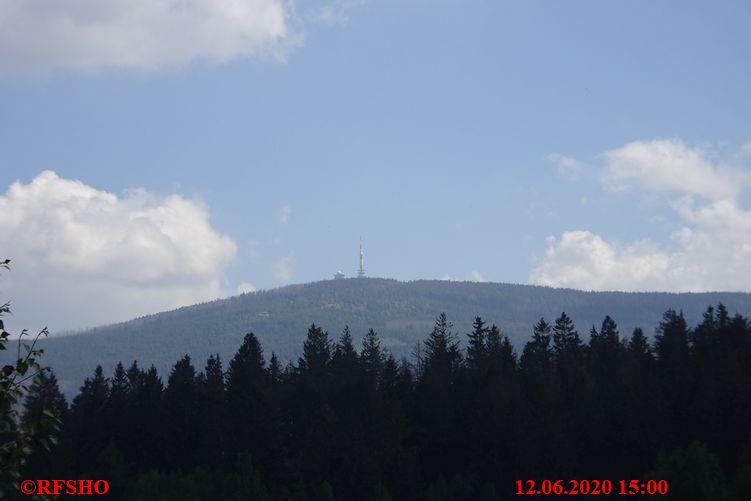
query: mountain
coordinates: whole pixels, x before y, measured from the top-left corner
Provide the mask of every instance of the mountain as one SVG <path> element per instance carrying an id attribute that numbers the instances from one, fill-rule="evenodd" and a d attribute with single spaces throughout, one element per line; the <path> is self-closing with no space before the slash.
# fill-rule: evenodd
<path id="1" fill-rule="evenodd" d="M 584 339 L 593 324 L 599 326 L 606 314 L 618 323 L 621 335 L 626 337 L 637 325 L 651 335 L 667 309 L 682 310 L 691 326 L 696 325 L 709 304 L 724 303 L 731 312 L 751 316 L 751 293 L 648 293 L 591 292 L 526 285 L 425 280 L 405 282 L 375 278 L 353 278 L 294 285 L 212 301 L 72 334 L 58 336 L 42 341 L 44 364 L 52 366 L 65 393 L 72 395 L 99 363 L 109 375 L 119 360 L 127 366 L 136 359 L 141 367 L 155 365 L 164 379 L 177 359 L 189 353 L 197 369 L 202 369 L 209 354 L 218 353 L 226 364 L 241 344 L 244 334 L 252 330 L 261 341 L 267 361 L 273 350 L 283 360 L 297 360 L 310 323 L 322 326 L 336 340 L 345 324 L 349 325 L 357 344 L 370 326 L 378 332 L 384 345 L 398 356 L 408 356 L 417 342 L 427 337 L 438 314 L 445 312 L 463 341 L 475 316 L 479 315 L 489 323 L 496 323 L 520 350 L 530 335 L 533 323 L 543 316 L 551 322 L 564 311 L 573 319 Z"/>

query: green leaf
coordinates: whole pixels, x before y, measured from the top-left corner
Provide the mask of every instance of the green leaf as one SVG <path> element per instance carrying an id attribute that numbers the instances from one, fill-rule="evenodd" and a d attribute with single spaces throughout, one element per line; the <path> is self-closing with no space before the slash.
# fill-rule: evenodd
<path id="1" fill-rule="evenodd" d="M 22 377 L 27 372 L 28 368 L 28 364 L 23 360 L 19 359 L 16 365 L 16 370 Z"/>

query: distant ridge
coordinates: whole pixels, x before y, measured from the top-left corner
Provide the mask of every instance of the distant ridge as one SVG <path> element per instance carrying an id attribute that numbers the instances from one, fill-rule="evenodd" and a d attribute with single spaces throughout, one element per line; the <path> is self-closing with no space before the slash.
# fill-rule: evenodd
<path id="1" fill-rule="evenodd" d="M 368 328 L 372 327 L 379 333 L 385 346 L 398 356 L 408 356 L 416 343 L 428 335 L 438 313 L 445 312 L 462 340 L 476 315 L 499 326 L 520 349 L 531 333 L 531 325 L 542 316 L 552 321 L 564 310 L 572 319 L 585 339 L 592 324 L 599 326 L 605 315 L 611 315 L 618 324 L 623 337 L 639 326 L 650 336 L 667 308 L 682 310 L 691 326 L 699 322 L 708 305 L 723 302 L 731 313 L 751 314 L 751 293 L 653 293 L 589 292 L 529 285 L 423 280 L 404 282 L 378 278 L 351 278 L 292 285 L 199 304 L 43 341 L 43 364 L 52 366 L 64 391 L 72 395 L 99 363 L 110 376 L 116 363 L 121 360 L 126 366 L 136 359 L 142 367 L 154 364 L 165 380 L 172 363 L 187 353 L 198 370 L 202 370 L 209 353 L 219 353 L 225 365 L 240 345 L 243 334 L 254 331 L 262 343 L 267 360 L 274 351 L 284 360 L 296 360 L 310 323 L 321 325 L 336 340 L 345 324 L 350 326 L 357 346 Z"/>

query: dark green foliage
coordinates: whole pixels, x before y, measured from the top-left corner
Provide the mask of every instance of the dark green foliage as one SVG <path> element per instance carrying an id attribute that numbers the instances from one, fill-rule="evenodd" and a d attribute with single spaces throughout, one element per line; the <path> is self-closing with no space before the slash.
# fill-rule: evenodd
<path id="1" fill-rule="evenodd" d="M 2 317 L 10 312 L 10 303 L 0 304 L 0 361 L 5 360 L 0 366 L 0 498 L 17 493 L 17 484 L 22 478 L 22 472 L 28 460 L 32 459 L 32 466 L 46 460 L 38 455 L 43 450 L 48 451 L 57 441 L 57 434 L 60 424 L 59 415 L 65 401 L 56 400 L 59 393 L 54 377 L 48 378 L 49 367 L 42 367 L 38 361 L 44 351 L 37 346 L 39 339 L 48 335 L 47 328 L 42 329 L 29 345 L 23 339 L 30 335 L 25 329 L 19 334 L 15 351 L 8 349 L 10 334 L 6 329 Z M 8 271 L 10 260 L 5 258 L 0 264 L 0 268 Z M 26 406 L 25 418 L 21 419 L 19 408 L 22 403 Z"/>
<path id="2" fill-rule="evenodd" d="M 228 448 L 230 440 L 223 425 L 227 422 L 227 397 L 225 389 L 225 377 L 219 355 L 212 355 L 207 360 L 204 371 L 198 375 L 198 389 L 199 399 L 197 403 L 203 411 L 198 417 L 196 426 L 199 430 L 197 447 L 199 451 L 200 464 L 206 467 L 210 467 L 223 464 L 227 458 L 225 452 Z"/>
<path id="3" fill-rule="evenodd" d="M 170 461 L 162 461 L 161 465 L 165 470 L 178 469 L 185 471 L 196 467 L 201 461 L 197 445 L 199 437 L 196 425 L 203 410 L 196 405 L 200 398 L 198 378 L 190 357 L 186 355 L 174 365 L 168 379 L 168 385 L 164 392 L 164 399 L 162 417 L 162 426 L 165 448 Z"/>
<path id="4" fill-rule="evenodd" d="M 51 412 L 57 415 L 62 415 L 67 411 L 68 407 L 67 401 L 60 391 L 57 383 L 57 379 L 52 371 L 43 371 L 37 375 L 24 400 L 23 407 L 24 407 L 23 420 L 29 422 L 34 421 L 38 423 L 41 421 L 46 413 Z"/>
<path id="5" fill-rule="evenodd" d="M 628 343 L 628 350 L 630 355 L 637 361 L 650 360 L 653 351 L 648 341 L 641 328 L 635 328 Z"/>
<path id="6" fill-rule="evenodd" d="M 271 498 L 258 473 L 254 468 L 250 457 L 247 453 L 239 454 L 235 467 L 228 471 L 214 471 L 203 469 L 197 469 L 187 473 L 176 472 L 164 473 L 154 470 L 140 475 L 135 481 L 131 491 L 130 499 L 142 501 L 177 501 L 190 500 L 199 501 L 219 499 L 230 501 L 269 501 Z"/>
<path id="7" fill-rule="evenodd" d="M 366 372 L 377 380 L 381 377 L 387 355 L 381 346 L 381 343 L 376 332 L 371 327 L 368 331 L 363 341 L 363 346 L 361 352 L 361 361 Z"/>
<path id="8" fill-rule="evenodd" d="M 317 377 L 322 377 L 328 372 L 331 359 L 331 343 L 327 333 L 313 323 L 308 330 L 308 335 L 303 345 L 303 354 L 298 363 L 298 367 L 301 373 L 309 373 Z"/>
<path id="9" fill-rule="evenodd" d="M 420 448 L 422 461 L 431 476 L 442 474 L 452 471 L 465 460 L 461 452 L 464 448 L 460 442 L 460 436 L 450 431 L 459 428 L 459 403 L 460 381 L 463 358 L 455 335 L 445 313 L 441 313 L 436 320 L 432 331 L 424 344 L 423 370 L 418 381 L 416 399 L 416 411 L 419 427 L 414 432 Z"/>
<path id="10" fill-rule="evenodd" d="M 678 499 L 682 501 L 701 501 L 710 500 L 722 501 L 741 498 L 730 498 L 731 490 L 720 465 L 718 457 L 710 452 L 705 445 L 698 442 L 693 442 L 685 449 L 677 449 L 669 454 L 661 454 L 658 459 L 655 471 L 646 476 L 652 479 L 665 479 L 669 483 L 671 499 Z M 742 497 L 747 497 L 747 491 Z"/>
<path id="11" fill-rule="evenodd" d="M 73 471 L 87 473 L 91 471 L 97 457 L 104 449 L 111 439 L 106 408 L 109 396 L 109 385 L 101 366 L 97 366 L 92 377 L 86 379 L 78 394 L 73 401 L 69 412 L 65 417 L 63 431 L 63 438 L 72 449 L 71 453 L 70 462 Z"/>
<path id="12" fill-rule="evenodd" d="M 524 285 L 420 280 L 409 282 L 372 278 L 323 281 L 252 293 L 148 316 L 119 324 L 91 329 L 75 335 L 55 336 L 41 341 L 41 347 L 46 348 L 45 363 L 55 368 L 61 389 L 71 401 L 81 383 L 99 363 L 110 376 L 118 361 L 138 360 L 145 369 L 154 364 L 162 375 L 168 374 L 174 361 L 187 352 L 197 364 L 218 352 L 226 362 L 232 358 L 245 332 L 251 330 L 257 334 L 267 354 L 277 353 L 283 365 L 299 358 L 306 331 L 311 322 L 331 332 L 337 332 L 347 324 L 357 339 L 371 327 L 379 333 L 381 345 L 399 359 L 410 354 L 412 348 L 429 333 L 437 313 L 444 311 L 457 326 L 468 329 L 479 314 L 487 323 L 500 325 L 519 353 L 528 339 L 530 320 L 541 317 L 554 320 L 563 310 L 581 327 L 600 323 L 605 312 L 617 319 L 622 333 L 629 333 L 639 326 L 651 338 L 663 312 L 670 308 L 683 311 L 689 324 L 699 323 L 708 304 L 722 302 L 729 310 L 751 316 L 751 293 L 710 293 L 692 294 L 589 292 Z M 10 363 L 0 351 L 0 364 Z M 581 330 L 582 339 L 586 341 L 586 330 Z"/>
<path id="13" fill-rule="evenodd" d="M 452 377 L 459 368 L 462 362 L 462 356 L 459 347 L 459 342 L 456 335 L 452 331 L 452 324 L 448 321 L 445 313 L 441 313 L 437 319 L 432 331 L 427 340 L 424 341 L 425 349 L 424 361 L 425 365 L 424 369 L 426 373 L 437 373 L 442 376 Z"/>
<path id="14" fill-rule="evenodd" d="M 488 342 L 487 338 L 489 330 L 481 317 L 476 317 L 473 324 L 473 331 L 468 334 L 467 351 L 466 361 L 469 369 L 478 369 L 486 365 L 488 348 L 487 346 Z"/>
<path id="15" fill-rule="evenodd" d="M 522 372 L 526 374 L 530 383 L 542 385 L 547 384 L 552 374 L 553 362 L 553 354 L 551 344 L 551 326 L 542 317 L 533 327 L 532 339 L 525 346 L 520 361 L 520 368 Z"/>
<path id="16" fill-rule="evenodd" d="M 687 324 L 682 314 L 671 309 L 665 312 L 662 320 L 657 329 L 655 339 L 655 351 L 662 388 L 670 419 L 674 425 L 669 431 L 672 436 L 671 446 L 676 446 L 687 441 L 692 425 L 688 420 L 685 411 L 690 404 L 694 373 L 690 356 L 689 335 Z"/>
<path id="17" fill-rule="evenodd" d="M 571 318 L 563 311 L 556 321 L 553 327 L 553 350 L 555 355 L 559 358 L 569 356 L 577 356 L 582 348 L 582 342 Z"/>
<path id="18" fill-rule="evenodd" d="M 109 380 L 100 368 L 86 381 L 65 417 L 64 440 L 48 463 L 52 470 L 71 477 L 93 475 L 110 479 L 123 499 L 169 499 L 349 500 L 492 500 L 513 498 L 517 479 L 596 478 L 668 479 L 673 499 L 745 499 L 751 485 L 751 327 L 745 318 L 720 307 L 709 309 L 696 329 L 689 329 L 683 315 L 669 309 L 658 326 L 655 348 L 640 328 L 622 340 L 617 323 L 608 315 L 583 343 L 570 316 L 562 313 L 552 325 L 540 318 L 518 358 L 511 342 L 498 327 L 476 316 L 463 353 L 446 314 L 438 316 L 413 365 L 386 352 L 376 331 L 368 329 L 359 354 L 348 326 L 333 345 L 325 330 L 311 324 L 298 363 L 283 366 L 274 354 L 267 367 L 258 337 L 247 333 L 230 363 L 225 377 L 219 356 L 210 356 L 198 375 L 187 356 L 175 363 L 164 391 L 154 369 L 144 372 L 134 363 L 127 371 L 119 364 Z"/>
<path id="19" fill-rule="evenodd" d="M 47 478 L 54 470 L 56 465 L 52 464 L 52 457 L 49 453 L 51 447 L 57 443 L 60 418 L 64 415 L 68 408 L 66 400 L 59 389 L 55 375 L 50 371 L 42 371 L 37 374 L 23 402 L 23 411 L 22 422 L 25 429 L 36 430 L 39 441 L 49 446 L 38 450 L 34 450 L 27 460 L 25 467 L 26 474 L 35 476 L 37 478 Z"/>
<path id="20" fill-rule="evenodd" d="M 230 361 L 227 376 L 227 398 L 228 422 L 232 433 L 227 436 L 231 450 L 236 452 L 249 451 L 262 471 L 268 471 L 278 467 L 275 461 L 276 454 L 281 446 L 281 417 L 270 374 L 266 370 L 262 349 L 254 333 L 248 333 L 234 358 Z"/>
<path id="21" fill-rule="evenodd" d="M 157 467 L 163 454 L 162 440 L 163 385 L 153 365 L 146 371 L 139 368 L 135 360 L 127 372 L 129 391 L 126 410 L 126 421 L 129 425 L 128 431 L 123 448 L 124 453 L 128 461 L 132 463 L 137 463 L 144 469 Z"/>

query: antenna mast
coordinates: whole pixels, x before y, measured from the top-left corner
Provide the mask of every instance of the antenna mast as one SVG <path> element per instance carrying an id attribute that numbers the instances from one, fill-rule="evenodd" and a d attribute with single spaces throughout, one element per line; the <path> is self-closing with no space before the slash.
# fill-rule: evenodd
<path id="1" fill-rule="evenodd" d="M 360 235 L 360 247 L 359 262 L 358 277 L 361 278 L 365 277 L 364 259 L 364 255 L 362 243 L 362 238 Z"/>

